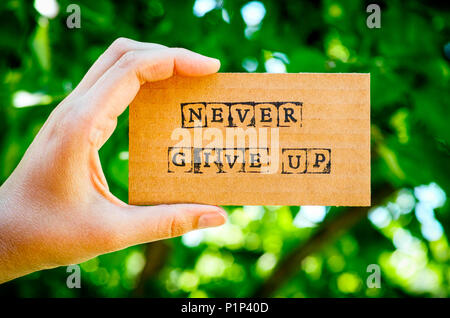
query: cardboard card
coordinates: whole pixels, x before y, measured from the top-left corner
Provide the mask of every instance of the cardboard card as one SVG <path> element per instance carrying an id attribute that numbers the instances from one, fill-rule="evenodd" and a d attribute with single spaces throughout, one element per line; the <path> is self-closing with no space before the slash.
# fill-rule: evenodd
<path id="1" fill-rule="evenodd" d="M 191 78 L 176 76 L 163 81 L 145 84 L 130 106 L 129 141 L 129 200 L 130 204 L 147 205 L 169 203 L 199 203 L 219 205 L 316 205 L 339 206 L 370 206 L 370 74 L 326 74 L 316 73 L 274 74 L 220 73 L 203 77 Z"/>

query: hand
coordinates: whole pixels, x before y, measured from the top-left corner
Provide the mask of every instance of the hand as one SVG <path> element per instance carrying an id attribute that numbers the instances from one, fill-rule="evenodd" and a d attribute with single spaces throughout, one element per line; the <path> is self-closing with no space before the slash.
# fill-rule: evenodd
<path id="1" fill-rule="evenodd" d="M 195 229 L 221 225 L 226 221 L 226 214 L 220 207 L 188 204 L 165 205 L 142 207 L 128 205 L 111 195 L 101 167 L 98 151 L 111 135 L 116 127 L 117 118 L 134 98 L 143 83 L 167 79 L 175 73 L 184 76 L 201 76 L 217 72 L 220 66 L 219 61 L 184 49 L 167 47 L 157 44 L 143 43 L 127 39 L 118 39 L 101 55 L 71 94 L 54 109 L 15 170 L 0 189 L 0 283 L 34 271 L 82 262 L 101 254 L 121 249 L 133 245 L 181 235 Z"/>

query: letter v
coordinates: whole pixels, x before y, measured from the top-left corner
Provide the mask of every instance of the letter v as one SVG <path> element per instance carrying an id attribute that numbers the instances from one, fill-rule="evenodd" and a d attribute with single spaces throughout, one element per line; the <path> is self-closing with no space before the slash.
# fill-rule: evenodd
<path id="1" fill-rule="evenodd" d="M 234 155 L 234 160 L 232 164 L 231 165 L 230 159 L 230 155 L 225 155 L 227 159 L 227 161 L 229 165 L 230 169 L 232 169 L 236 162 L 238 157 L 237 155 Z"/>
<path id="2" fill-rule="evenodd" d="M 248 112 L 249 112 L 249 109 L 245 109 L 244 114 L 244 116 L 242 116 L 241 109 L 236 109 L 237 112 L 241 123 L 243 123 L 246 117 Z"/>

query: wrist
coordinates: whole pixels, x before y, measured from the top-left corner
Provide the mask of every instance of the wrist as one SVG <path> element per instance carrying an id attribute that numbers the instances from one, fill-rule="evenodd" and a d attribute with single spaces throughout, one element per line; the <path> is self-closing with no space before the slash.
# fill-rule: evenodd
<path id="1" fill-rule="evenodd" d="M 15 198 L 18 192 L 11 190 L 7 180 L 0 188 L 0 283 L 5 282 L 34 271 L 30 263 L 27 240 L 28 233 L 24 229 L 26 221 L 24 221 L 24 210 Z"/>

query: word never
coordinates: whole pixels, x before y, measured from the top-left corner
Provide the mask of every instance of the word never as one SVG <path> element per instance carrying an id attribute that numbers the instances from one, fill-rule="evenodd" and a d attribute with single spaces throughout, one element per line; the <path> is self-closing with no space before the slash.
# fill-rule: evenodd
<path id="1" fill-rule="evenodd" d="M 291 127 L 296 125 L 301 127 L 302 123 L 302 102 L 237 102 L 233 103 L 225 102 L 196 102 L 194 103 L 181 103 L 181 116 L 182 128 L 207 127 Z"/>

